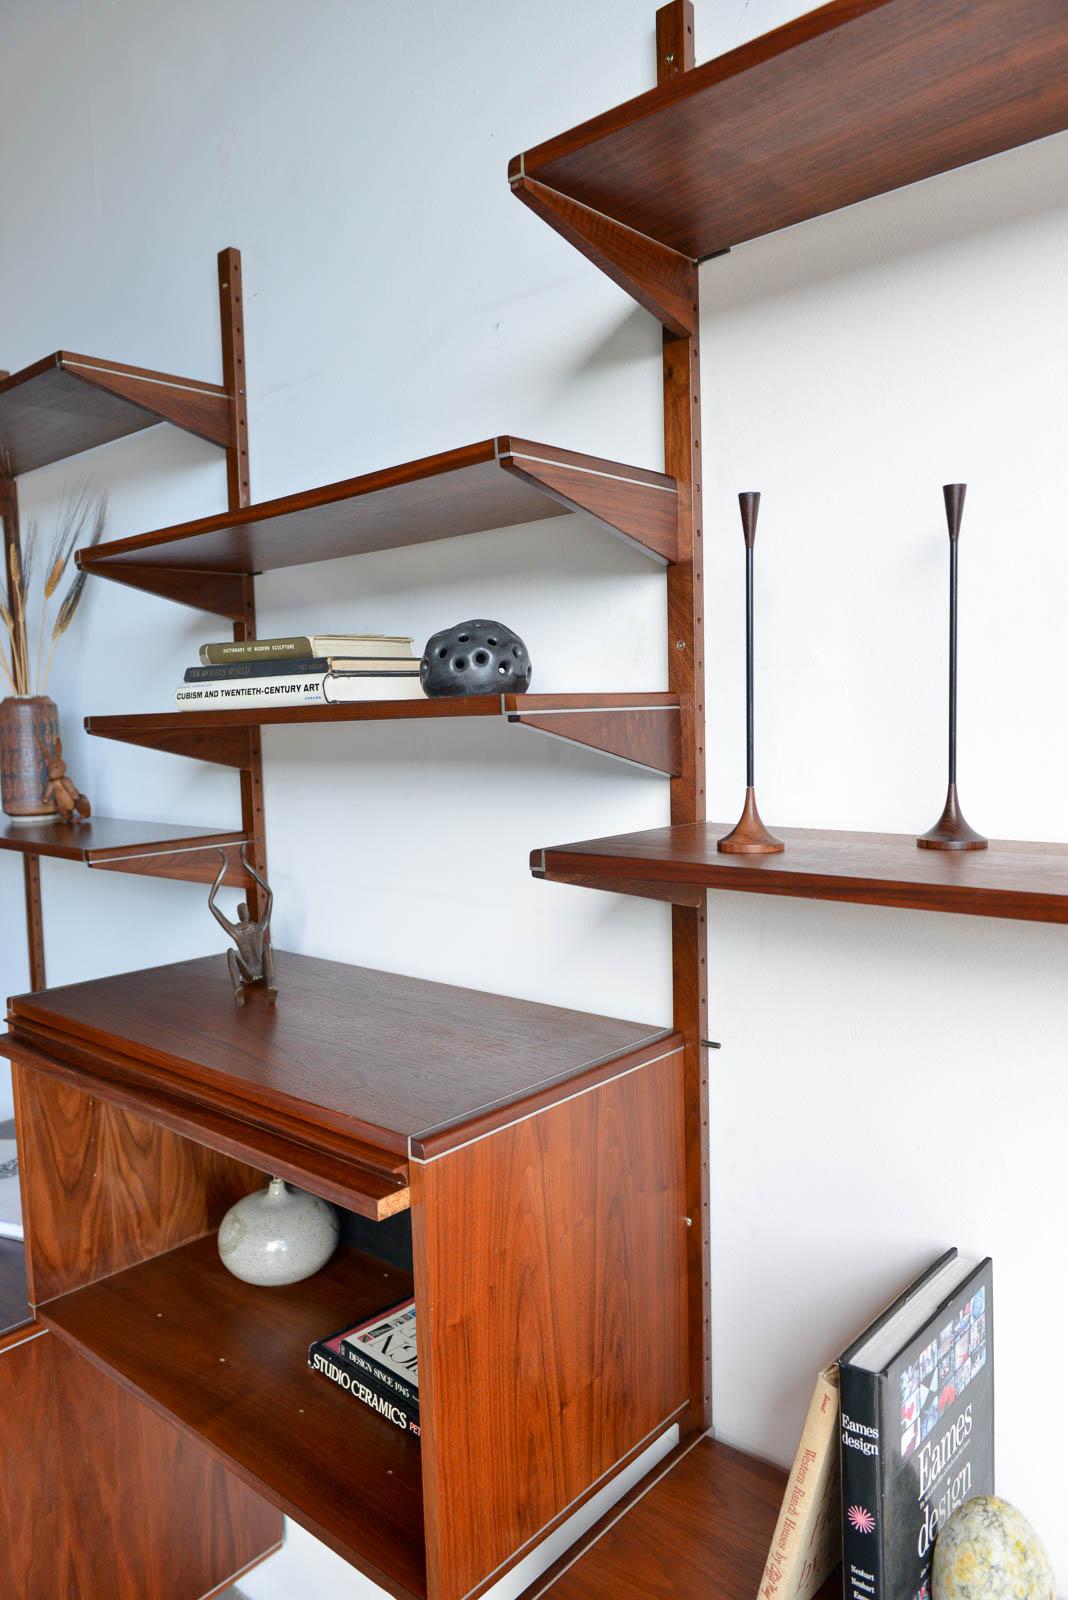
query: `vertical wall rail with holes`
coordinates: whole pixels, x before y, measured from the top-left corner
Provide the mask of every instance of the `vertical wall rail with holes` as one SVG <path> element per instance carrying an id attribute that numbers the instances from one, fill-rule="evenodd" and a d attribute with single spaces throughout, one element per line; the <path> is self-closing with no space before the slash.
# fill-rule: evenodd
<path id="1" fill-rule="evenodd" d="M 668 683 L 680 706 L 682 760 L 671 782 L 671 824 L 699 823 L 705 819 L 704 645 L 701 487 L 699 289 L 697 261 L 528 176 L 524 157 L 518 157 L 508 171 L 513 193 L 662 322 L 664 469 L 678 483 L 676 553 L 667 570 Z M 689 1232 L 690 1428 L 705 1429 L 711 1421 L 708 1146 L 707 1000 L 706 913 L 703 893 L 672 907 L 673 1021 L 686 1040 L 685 1098 Z M 657 79 L 662 86 L 694 68 L 694 24 L 691 0 L 671 0 L 656 13 Z"/>

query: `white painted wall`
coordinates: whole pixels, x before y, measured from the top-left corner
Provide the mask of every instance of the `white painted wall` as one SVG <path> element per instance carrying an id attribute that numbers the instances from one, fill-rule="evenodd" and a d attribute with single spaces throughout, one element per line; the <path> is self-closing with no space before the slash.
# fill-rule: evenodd
<path id="1" fill-rule="evenodd" d="M 632 0 L 376 7 L 347 3 L 7 0 L 0 153 L 7 236 L 0 258 L 1 362 L 14 369 L 59 346 L 211 378 L 218 376 L 214 252 L 232 242 L 244 251 L 254 495 L 263 498 L 505 430 L 660 466 L 658 328 L 507 193 L 509 155 L 645 87 L 652 76 L 652 6 Z M 943 800 L 945 539 L 940 484 L 961 477 L 971 484 L 963 536 L 961 784 L 969 818 L 991 834 L 1066 840 L 1064 704 L 1066 257 L 1068 249 L 1068 142 L 1060 138 L 742 248 L 703 269 L 710 786 L 714 814 L 733 818 L 742 797 L 741 552 L 734 493 L 764 490 L 759 549 L 760 800 L 769 822 L 917 831 L 933 822 Z M 1065 1228 L 1064 933 L 1021 924 L 712 896 L 713 1158 L 715 1401 L 721 1437 L 785 1461 L 792 1451 L 814 1369 L 946 1242 L 994 1254 L 998 1267 L 999 1484 L 1032 1515 L 1067 1574 L 1055 1350 L 1068 1299 L 1054 1253 Z M 531 882 L 524 866 L 531 846 L 656 824 L 667 817 L 663 783 L 513 729 L 389 727 L 271 732 L 264 743 L 278 942 L 297 949 L 653 1021 L 670 1014 L 665 908 Z M 662 578 L 646 561 L 577 518 L 264 578 L 259 585 L 261 632 L 335 626 L 426 634 L 462 615 L 489 610 L 527 635 L 540 689 L 665 686 Z M 215 622 L 100 582 L 53 680 L 73 771 L 101 813 L 229 824 L 239 815 L 232 774 L 80 736 L 83 713 L 158 708 Z M 200 890 L 43 864 L 50 978 L 56 984 L 220 948 Z M 165 428 L 23 481 L 24 514 L 46 517 L 83 467 L 111 489 L 114 537 L 216 509 L 225 489 L 213 450 Z M 698 52 L 703 60 L 802 9 L 792 0 L 698 0 Z M 244 1587 L 261 1600 L 308 1582 L 327 1600 L 366 1588 L 301 1538 Z M 0 981 L 6 994 L 25 987 L 19 862 L 0 855 Z"/>

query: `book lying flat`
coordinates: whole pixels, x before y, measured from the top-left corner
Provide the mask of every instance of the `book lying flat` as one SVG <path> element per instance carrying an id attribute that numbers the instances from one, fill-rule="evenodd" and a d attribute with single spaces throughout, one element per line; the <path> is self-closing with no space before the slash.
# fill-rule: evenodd
<path id="1" fill-rule="evenodd" d="M 308 1355 L 309 1366 L 332 1381 L 393 1424 L 419 1434 L 419 1401 L 415 1303 L 411 1298 L 359 1324 L 311 1344 Z"/>
<path id="2" fill-rule="evenodd" d="M 411 657 L 414 640 L 409 636 L 397 636 L 348 634 L 317 634 L 242 641 L 226 641 L 206 643 L 200 647 L 199 655 L 202 665 L 215 665 L 264 659 L 310 659 L 324 657 Z"/>
<path id="3" fill-rule="evenodd" d="M 329 1379 L 353 1398 L 393 1425 L 418 1437 L 421 1431 L 417 1413 L 414 1414 L 394 1397 L 388 1397 L 371 1386 L 360 1373 L 327 1349 L 324 1342 L 318 1342 L 310 1348 L 308 1363 L 310 1369 Z"/>
<path id="4" fill-rule="evenodd" d="M 366 1371 L 373 1380 L 417 1406 L 419 1399 L 415 1300 L 408 1300 L 345 1332 L 340 1336 L 341 1346 L 347 1356 Z"/>
<path id="5" fill-rule="evenodd" d="M 424 693 L 417 673 L 364 674 L 327 672 L 316 674 L 274 675 L 183 684 L 176 689 L 175 702 L 177 710 L 194 710 L 345 703 L 363 701 L 422 700 Z"/>
<path id="6" fill-rule="evenodd" d="M 186 683 L 210 682 L 253 677 L 286 677 L 302 673 L 310 674 L 331 671 L 358 671 L 378 673 L 419 674 L 419 659 L 413 656 L 397 657 L 362 657 L 342 656 L 304 659 L 278 658 L 258 658 L 252 661 L 188 667 L 183 675 Z"/>
<path id="7" fill-rule="evenodd" d="M 994 1409 L 992 1264 L 963 1259 L 952 1249 L 923 1274 L 840 1358 L 844 1590 L 847 1600 L 928 1600 L 934 1542 L 948 1518 L 967 1498 L 994 1493 Z"/>

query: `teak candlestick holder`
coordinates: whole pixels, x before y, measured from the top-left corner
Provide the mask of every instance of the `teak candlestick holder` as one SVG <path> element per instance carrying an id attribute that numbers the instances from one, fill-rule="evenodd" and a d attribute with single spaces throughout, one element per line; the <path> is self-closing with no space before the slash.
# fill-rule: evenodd
<path id="1" fill-rule="evenodd" d="M 720 852 L 738 854 L 770 854 L 784 851 L 785 844 L 767 829 L 760 818 L 755 795 L 754 691 L 754 549 L 760 501 L 759 492 L 741 492 L 739 501 L 746 554 L 746 692 L 747 750 L 746 795 L 742 813 L 738 823 L 730 833 L 718 840 L 717 848 Z"/>
<path id="2" fill-rule="evenodd" d="M 988 840 L 971 828 L 961 812 L 957 791 L 957 667 L 958 645 L 958 541 L 967 486 L 963 484 L 948 484 L 943 487 L 950 546 L 949 692 L 948 790 L 943 812 L 934 827 L 916 840 L 920 848 L 947 850 L 978 850 L 987 848 Z"/>

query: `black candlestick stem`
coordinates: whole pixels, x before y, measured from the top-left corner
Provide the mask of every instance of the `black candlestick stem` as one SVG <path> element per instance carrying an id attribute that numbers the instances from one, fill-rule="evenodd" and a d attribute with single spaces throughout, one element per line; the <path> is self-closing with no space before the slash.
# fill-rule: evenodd
<path id="1" fill-rule="evenodd" d="M 746 553 L 746 797 L 741 818 L 733 830 L 718 841 L 717 848 L 724 853 L 757 854 L 776 853 L 784 850 L 785 844 L 765 827 L 759 815 L 755 795 L 754 644 L 754 549 L 760 501 L 760 492 L 743 492 L 738 495 Z"/>
<path id="2" fill-rule="evenodd" d="M 958 604 L 958 545 L 967 486 L 963 484 L 947 484 L 943 489 L 950 547 L 949 661 L 948 752 L 948 791 L 943 812 L 935 826 L 917 840 L 918 847 L 947 850 L 976 850 L 987 848 L 988 840 L 969 826 L 960 809 L 957 791 Z"/>

